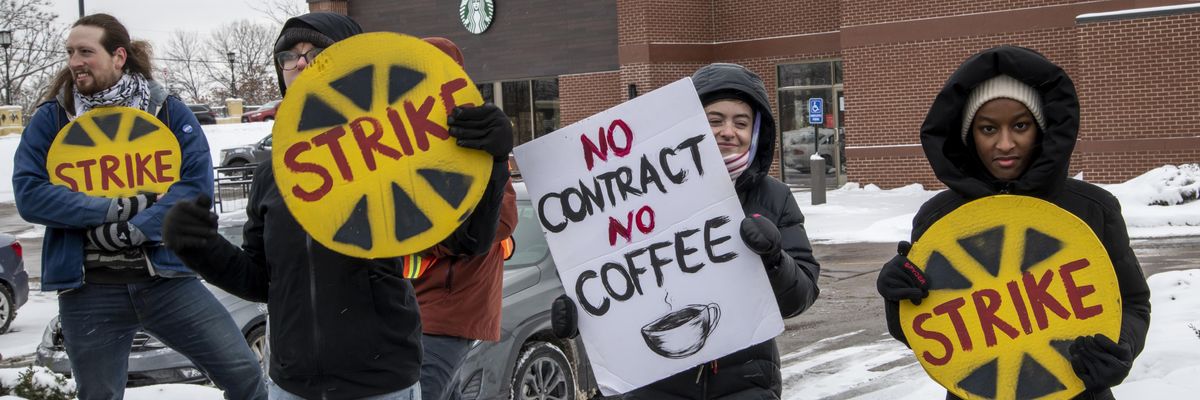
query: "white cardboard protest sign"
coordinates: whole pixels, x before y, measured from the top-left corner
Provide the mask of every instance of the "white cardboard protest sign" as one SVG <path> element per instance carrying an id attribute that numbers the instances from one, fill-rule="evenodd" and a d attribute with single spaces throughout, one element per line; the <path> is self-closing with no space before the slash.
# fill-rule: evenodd
<path id="1" fill-rule="evenodd" d="M 760 257 L 749 250 L 740 238 L 739 227 L 744 215 L 690 77 L 686 78 L 515 148 L 514 152 L 565 289 L 578 306 L 579 328 L 602 394 L 621 394 L 779 335 L 784 326 Z"/>

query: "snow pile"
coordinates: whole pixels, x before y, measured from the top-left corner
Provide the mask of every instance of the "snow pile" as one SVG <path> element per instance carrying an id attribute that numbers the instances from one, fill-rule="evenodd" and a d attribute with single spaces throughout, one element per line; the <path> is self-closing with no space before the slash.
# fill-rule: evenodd
<path id="1" fill-rule="evenodd" d="M 1118 398 L 1143 399 L 1158 398 L 1171 399 L 1194 398 L 1200 390 L 1200 351 L 1200 306 L 1200 270 L 1194 270 L 1168 271 L 1151 276 L 1147 281 L 1151 291 L 1151 325 L 1147 334 L 1146 347 L 1136 360 L 1130 374 L 1122 385 L 1114 388 L 1114 395 Z"/>
<path id="2" fill-rule="evenodd" d="M 1187 235 L 1200 235 L 1200 201 L 1195 201 L 1200 190 L 1200 164 L 1186 164 L 1178 166 L 1162 166 L 1123 183 L 1102 186 L 1115 195 L 1121 203 L 1123 215 L 1131 237 L 1142 238 Z"/>
<path id="3" fill-rule="evenodd" d="M 913 217 L 921 205 L 939 191 L 927 191 L 919 183 L 884 191 L 871 183 L 863 187 L 855 183 L 848 183 L 840 188 L 826 193 L 827 203 L 816 206 L 811 205 L 811 192 L 796 193 L 795 197 L 805 217 L 805 228 L 811 241 L 822 243 L 879 242 L 892 242 L 909 239 Z"/>
<path id="4" fill-rule="evenodd" d="M 1121 200 L 1122 204 L 1130 206 L 1141 205 L 1150 205 L 1165 206 L 1176 205 L 1195 201 L 1200 190 L 1200 164 L 1185 164 L 1177 166 L 1169 165 L 1154 169 L 1128 181 L 1120 184 L 1108 185 L 1105 188 Z"/>
<path id="5" fill-rule="evenodd" d="M 74 381 L 68 378 L 63 385 L 59 385 L 58 380 L 62 376 L 57 374 L 45 367 L 36 366 L 32 367 L 33 371 L 32 381 L 35 386 L 49 388 L 58 387 L 65 392 L 70 392 L 76 390 Z M 9 389 L 14 388 L 20 381 L 21 374 L 26 372 L 29 368 L 20 368 L 18 369 L 0 369 L 0 384 Z M 6 396 L 6 398 L 21 398 L 14 396 Z"/>

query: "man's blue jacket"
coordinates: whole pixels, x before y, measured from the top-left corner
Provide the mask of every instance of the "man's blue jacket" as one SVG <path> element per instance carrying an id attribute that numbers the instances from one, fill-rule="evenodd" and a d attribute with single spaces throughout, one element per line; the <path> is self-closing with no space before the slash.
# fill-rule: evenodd
<path id="1" fill-rule="evenodd" d="M 13 184 L 17 209 L 24 220 L 47 226 L 43 239 L 41 288 L 44 292 L 77 288 L 84 283 L 83 253 L 86 229 L 103 224 L 112 199 L 91 196 L 51 184 L 46 166 L 47 153 L 57 134 L 70 121 L 58 101 L 50 100 L 38 107 L 25 130 L 14 158 Z M 179 180 L 149 208 L 137 214 L 128 222 L 143 233 L 147 239 L 142 246 L 154 268 L 154 273 L 166 277 L 194 275 L 161 241 L 162 220 L 168 210 L 176 201 L 193 199 L 202 194 L 212 196 L 214 183 L 211 158 L 207 141 L 195 116 L 177 97 L 169 96 L 156 115 L 177 136 L 182 154 L 181 176 Z"/>

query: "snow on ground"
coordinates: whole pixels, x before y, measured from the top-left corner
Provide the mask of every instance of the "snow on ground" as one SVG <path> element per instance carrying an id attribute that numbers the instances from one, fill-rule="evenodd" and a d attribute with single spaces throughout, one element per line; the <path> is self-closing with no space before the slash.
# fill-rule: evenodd
<path id="1" fill-rule="evenodd" d="M 811 205 L 811 192 L 798 192 L 795 196 L 806 219 L 805 227 L 811 241 L 822 243 L 879 242 L 892 242 L 910 239 L 912 218 L 921 205 L 940 191 L 925 190 L 919 183 L 885 191 L 873 185 L 862 186 L 850 182 L 841 188 L 827 192 L 827 203 L 816 206 Z M 1167 165 L 1147 172 L 1124 183 L 1099 185 L 1118 197 L 1131 238 L 1145 238 L 1200 235 L 1200 200 L 1196 200 L 1200 191 L 1200 164 L 1185 164 L 1178 166 Z"/>
<path id="2" fill-rule="evenodd" d="M 903 345 L 885 334 L 869 344 L 832 350 L 838 341 L 864 334 L 860 331 L 825 339 L 781 357 L 785 400 L 831 399 L 917 400 L 943 397 L 945 390 L 925 374 L 912 352 Z M 1158 273 L 1147 279 L 1151 291 L 1152 315 L 1145 348 L 1136 360 L 1130 373 L 1123 383 L 1113 389 L 1116 398 L 1141 399 L 1171 399 L 1194 398 L 1200 388 L 1200 331 L 1200 273 L 1200 269 Z"/>
<path id="3" fill-rule="evenodd" d="M 0 354 L 5 360 L 32 354 L 36 351 L 36 347 L 41 340 L 46 327 L 50 320 L 58 314 L 57 294 L 53 292 L 42 292 L 39 285 L 35 282 L 31 282 L 28 302 L 20 308 L 10 327 L 9 332 L 0 336 Z"/>

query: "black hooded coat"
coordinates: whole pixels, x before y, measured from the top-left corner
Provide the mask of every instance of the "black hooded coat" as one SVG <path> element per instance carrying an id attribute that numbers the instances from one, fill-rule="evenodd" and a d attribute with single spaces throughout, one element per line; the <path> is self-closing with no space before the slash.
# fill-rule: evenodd
<path id="1" fill-rule="evenodd" d="M 180 258 L 209 282 L 241 298 L 269 304 L 270 375 L 273 382 L 288 392 L 308 399 L 354 399 L 398 391 L 418 383 L 422 358 L 419 311 L 413 288 L 403 275 L 399 259 L 368 260 L 345 256 L 323 246 L 306 233 L 289 211 L 275 182 L 271 163 L 266 162 L 255 171 L 248 201 L 243 243 L 240 248 L 223 239 L 210 241 L 209 247 L 179 253 Z M 285 27 L 307 26 L 339 41 L 362 31 L 357 24 L 345 16 L 327 13 L 311 13 L 287 20 Z"/>
<path id="2" fill-rule="evenodd" d="M 759 140 L 751 165 L 735 181 L 735 189 L 746 215 L 760 214 L 776 225 L 781 231 L 783 256 L 779 265 L 765 267 L 782 317 L 786 319 L 800 314 L 814 303 L 819 293 L 817 282 L 820 267 L 814 256 L 803 224 L 804 218 L 789 188 L 783 183 L 767 174 L 773 159 L 776 129 L 763 83 L 758 76 L 740 66 L 732 64 L 713 64 L 699 69 L 692 78 L 701 100 L 706 103 L 723 98 L 736 98 L 747 102 L 761 118 Z M 779 349 L 772 339 L 679 373 L 624 395 L 625 400 L 724 399 L 780 399 L 782 390 Z"/>
<path id="3" fill-rule="evenodd" d="M 1073 83 L 1064 70 L 1032 50 L 1010 46 L 1001 46 L 980 53 L 966 60 L 950 77 L 934 101 L 921 129 L 922 146 L 937 178 L 949 188 L 923 204 L 914 218 L 911 240 L 915 244 L 932 224 L 964 204 L 979 198 L 999 194 L 1025 195 L 1048 201 L 1078 217 L 1088 225 L 1103 244 L 1114 267 L 1120 289 L 1122 312 L 1119 345 L 1126 347 L 1136 357 L 1143 349 L 1150 318 L 1149 290 L 1143 273 L 1130 245 L 1119 202 L 1111 193 L 1094 185 L 1068 177 L 1069 160 L 1078 136 L 1079 120 L 1079 102 Z M 981 83 L 1001 74 L 1010 76 L 1034 88 L 1041 95 L 1045 127 L 1039 134 L 1029 168 L 1014 181 L 1003 182 L 992 177 L 978 157 L 972 139 L 964 144 L 961 134 L 963 109 L 972 90 Z M 887 327 L 894 338 L 908 344 L 899 322 L 898 302 L 886 302 Z M 1079 399 L 1112 399 L 1111 391 L 1106 389 L 1100 392 L 1080 394 Z M 958 399 L 949 393 L 947 398 Z"/>

